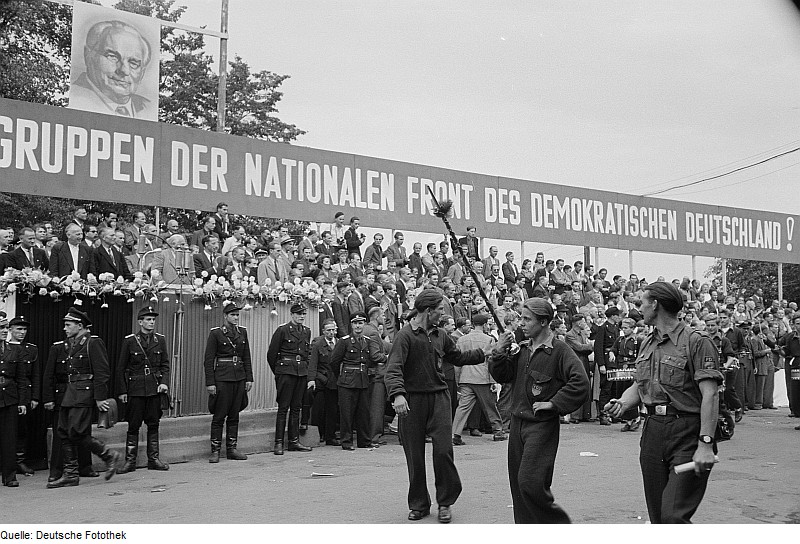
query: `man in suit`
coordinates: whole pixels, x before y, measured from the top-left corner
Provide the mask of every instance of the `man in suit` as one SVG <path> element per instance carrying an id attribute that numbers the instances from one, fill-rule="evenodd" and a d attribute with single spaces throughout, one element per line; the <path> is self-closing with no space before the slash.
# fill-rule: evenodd
<path id="1" fill-rule="evenodd" d="M 50 272 L 53 277 L 62 277 L 68 275 L 73 271 L 77 271 L 82 279 L 86 279 L 89 273 L 95 274 L 95 265 L 91 249 L 81 242 L 83 235 L 81 228 L 74 223 L 67 226 L 66 231 L 67 242 L 60 242 L 54 246 L 50 256 Z"/>
<path id="2" fill-rule="evenodd" d="M 349 282 L 340 281 L 336 284 L 337 296 L 333 299 L 332 306 L 335 321 L 337 325 L 337 337 L 341 338 L 349 334 L 350 324 L 350 313 L 347 300 L 351 287 Z"/>
<path id="3" fill-rule="evenodd" d="M 417 271 L 417 276 L 420 277 L 425 274 L 425 267 L 423 263 L 421 254 L 422 248 L 422 244 L 419 242 L 415 242 L 413 245 L 413 250 L 411 255 L 409 255 L 408 262 L 408 267 L 413 270 L 416 269 Z"/>
<path id="4" fill-rule="evenodd" d="M 388 261 L 392 261 L 398 264 L 398 266 L 406 266 L 407 262 L 407 252 L 405 247 L 403 247 L 404 239 L 404 234 L 398 230 L 394 235 L 395 242 L 389 246 L 385 253 Z"/>
<path id="5" fill-rule="evenodd" d="M 497 246 L 490 246 L 489 251 L 489 256 L 482 260 L 484 267 L 484 275 L 488 276 L 491 272 L 493 266 L 501 267 L 501 263 L 497 257 L 499 251 Z"/>
<path id="6" fill-rule="evenodd" d="M 47 256 L 45 251 L 35 247 L 35 231 L 30 227 L 24 227 L 18 231 L 18 236 L 20 245 L 8 255 L 8 265 L 18 270 L 25 268 L 37 268 L 45 272 L 49 271 L 49 265 Z"/>
<path id="7" fill-rule="evenodd" d="M 322 335 L 312 341 L 309 359 L 307 388 L 314 390 L 314 400 L 312 408 L 312 425 L 315 421 L 319 431 L 320 441 L 327 445 L 340 446 L 341 442 L 336 437 L 336 431 L 339 421 L 338 394 L 337 385 L 338 369 L 331 367 L 331 356 L 337 342 L 337 326 L 335 320 L 331 318 L 322 320 Z"/>
<path id="8" fill-rule="evenodd" d="M 514 253 L 510 251 L 506 253 L 506 261 L 501 268 L 503 276 L 504 282 L 506 285 L 507 289 L 511 289 L 514 285 L 516 281 L 516 278 L 519 273 L 518 267 L 514 262 Z"/>
<path id="9" fill-rule="evenodd" d="M 216 235 L 207 235 L 202 240 L 202 247 L 200 251 L 193 255 L 193 260 L 196 277 L 204 279 L 207 282 L 211 275 L 219 275 L 219 271 L 217 267 L 217 252 L 219 249 L 219 240 Z M 207 274 L 205 278 L 203 278 L 203 271 Z"/>
<path id="10" fill-rule="evenodd" d="M 332 236 L 330 231 L 324 231 L 321 235 L 321 242 L 316 245 L 314 249 L 317 254 L 322 255 L 327 255 L 331 257 L 331 263 L 335 265 L 335 258 L 337 247 L 332 244 Z"/>
<path id="11" fill-rule="evenodd" d="M 93 254 L 96 274 L 98 275 L 108 272 L 114 274 L 115 278 L 120 276 L 129 281 L 134 279 L 121 252 L 114 247 L 114 243 L 116 235 L 114 230 L 110 228 L 102 228 L 100 232 L 101 246 L 95 250 Z"/>
<path id="12" fill-rule="evenodd" d="M 145 213 L 141 211 L 133 213 L 133 223 L 125 227 L 124 232 L 125 237 L 124 241 L 124 245 L 126 252 L 126 256 L 136 252 L 140 235 L 144 235 L 146 233 L 145 228 L 147 221 Z"/>
<path id="13" fill-rule="evenodd" d="M 344 236 L 345 246 L 349 255 L 356 252 L 361 258 L 361 251 L 360 246 L 365 242 L 365 234 L 356 232 L 360 225 L 360 219 L 354 215 L 350 221 L 350 226 L 347 231 L 345 231 Z"/>
<path id="14" fill-rule="evenodd" d="M 151 266 L 151 277 L 163 279 L 168 284 L 179 283 L 180 276 L 179 271 L 182 267 L 183 263 L 178 260 L 183 258 L 184 253 L 178 251 L 187 252 L 187 245 L 184 237 L 180 234 L 171 236 L 168 240 L 168 247 L 156 254 Z"/>
<path id="15" fill-rule="evenodd" d="M 190 245 L 198 246 L 198 248 L 202 247 L 202 239 L 208 235 L 215 234 L 216 226 L 216 219 L 211 215 L 207 215 L 203 221 L 203 226 L 200 230 L 194 231 L 189 242 Z"/>
<path id="16" fill-rule="evenodd" d="M 230 236 L 230 223 L 227 203 L 219 202 L 216 208 L 216 213 L 212 216 L 215 220 L 214 232 L 215 232 L 222 243 Z"/>
<path id="17" fill-rule="evenodd" d="M 476 236 L 476 227 L 470 225 L 467 229 L 467 235 L 459 239 L 458 241 L 461 246 L 467 245 L 467 250 L 466 254 L 471 257 L 475 260 L 479 260 L 478 242 L 478 238 Z"/>
<path id="18" fill-rule="evenodd" d="M 269 254 L 259 265 L 257 271 L 257 280 L 260 285 L 264 285 L 267 279 L 273 284 L 279 281 L 286 281 L 288 274 L 286 274 L 278 258 L 280 251 L 280 244 L 276 242 L 272 242 L 269 246 Z"/>

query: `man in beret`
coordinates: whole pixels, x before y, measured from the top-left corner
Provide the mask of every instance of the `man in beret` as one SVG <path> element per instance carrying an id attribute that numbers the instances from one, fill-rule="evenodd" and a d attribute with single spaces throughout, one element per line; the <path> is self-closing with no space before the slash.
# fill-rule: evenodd
<path id="1" fill-rule="evenodd" d="M 284 455 L 284 435 L 288 418 L 288 451 L 308 452 L 313 449 L 300 443 L 299 438 L 300 419 L 303 399 L 308 383 L 308 366 L 311 344 L 311 330 L 303 324 L 307 310 L 303 304 L 293 304 L 290 309 L 291 318 L 289 322 L 278 327 L 273 334 L 267 353 L 267 361 L 275 377 L 276 382 L 278 409 L 276 417 L 276 426 L 274 448 L 274 455 Z"/>
<path id="2" fill-rule="evenodd" d="M 118 473 L 125 473 L 135 471 L 137 462 L 139 430 L 143 422 L 147 425 L 147 438 L 146 442 L 148 465 L 148 470 L 168 470 L 169 466 L 159 459 L 159 422 L 162 415 L 161 394 L 167 394 L 170 365 L 165 336 L 155 332 L 156 318 L 159 314 L 151 307 L 142 307 L 137 316 L 139 331 L 124 338 L 117 367 L 119 399 L 127 405 L 128 429 L 126 439 L 125 463 Z"/>
<path id="3" fill-rule="evenodd" d="M 671 283 L 655 282 L 644 287 L 641 307 L 645 323 L 654 327 L 642 342 L 636 364 L 636 380 L 619 399 L 613 399 L 603 407 L 614 417 L 620 417 L 626 410 L 643 401 L 648 414 L 641 439 L 640 461 L 646 502 L 651 523 L 689 523 L 703 498 L 717 450 L 714 437 L 718 418 L 718 389 L 724 378 L 719 370 L 718 352 L 708 335 L 700 331 L 693 331 L 676 317 L 684 305 L 680 290 Z M 694 470 L 677 474 L 673 468 L 688 462 L 694 462 Z"/>
<path id="4" fill-rule="evenodd" d="M 17 380 L 23 383 L 27 383 L 27 390 L 24 396 L 20 401 L 20 406 L 25 406 L 25 411 L 21 411 L 17 423 L 17 446 L 16 453 L 17 463 L 16 467 L 17 473 L 29 476 L 35 473 L 26 463 L 26 449 L 29 430 L 32 424 L 30 412 L 38 407 L 41 372 L 38 359 L 38 346 L 25 342 L 30 324 L 24 317 L 18 316 L 10 320 L 8 326 L 10 333 L 10 339 L 6 345 L 5 361 L 16 366 Z"/>
<path id="5" fill-rule="evenodd" d="M 410 510 L 408 520 L 418 521 L 430 514 L 431 500 L 426 483 L 425 443 L 426 435 L 431 437 L 433 449 L 433 462 L 439 523 L 449 523 L 452 519 L 451 507 L 460 495 L 462 488 L 453 455 L 451 399 L 442 368 L 445 361 L 456 366 L 481 364 L 491 349 L 476 349 L 462 353 L 449 334 L 438 326 L 444 310 L 444 296 L 438 288 L 423 289 L 414 301 L 414 309 L 409 315 L 409 322 L 396 335 L 389 355 L 385 380 L 388 395 L 399 418 L 399 431 L 407 463 L 409 475 L 408 505 Z"/>
<path id="6" fill-rule="evenodd" d="M 459 392 L 458 403 L 453 420 L 453 446 L 465 445 L 461 437 L 461 433 L 474 406 L 478 402 L 491 425 L 494 433 L 494 441 L 504 441 L 507 437 L 503 431 L 501 417 L 496 404 L 496 397 L 492 389 L 493 380 L 489 374 L 487 362 L 479 364 L 455 369 Z M 472 320 L 474 327 L 469 333 L 457 339 L 456 345 L 460 351 L 465 351 L 488 348 L 494 342 L 493 338 L 488 334 L 491 329 L 489 322 L 489 316 L 485 314 L 476 314 Z"/>
<path id="7" fill-rule="evenodd" d="M 224 323 L 222 327 L 215 327 L 210 330 L 204 357 L 204 366 L 206 387 L 209 394 L 209 408 L 213 415 L 211 425 L 211 450 L 210 463 L 219 463 L 223 426 L 226 426 L 226 457 L 232 460 L 246 460 L 247 456 L 237 451 L 238 441 L 239 413 L 246 405 L 246 394 L 251 390 L 253 382 L 250 347 L 246 328 L 239 326 L 240 308 L 234 303 L 230 302 L 223 307 Z"/>
<path id="8" fill-rule="evenodd" d="M 543 298 L 529 298 L 523 305 L 520 327 L 526 337 L 517 353 L 512 354 L 508 351 L 514 336 L 508 331 L 502 335 L 493 350 L 489 365 L 490 373 L 496 381 L 510 385 L 512 392 L 511 408 L 512 416 L 509 436 L 508 465 L 515 523 L 571 523 L 568 514 L 556 503 L 550 490 L 559 440 L 560 428 L 559 416 L 570 414 L 586 401 L 590 393 L 589 381 L 582 362 L 566 343 L 556 339 L 549 325 L 554 316 L 553 306 Z"/>
<path id="9" fill-rule="evenodd" d="M 599 328 L 595 335 L 595 343 L 594 348 L 595 362 L 599 369 L 600 388 L 598 405 L 599 419 L 600 425 L 611 425 L 611 421 L 607 414 L 602 411 L 602 407 L 609 402 L 613 395 L 613 389 L 614 383 L 607 379 L 607 370 L 617 368 L 616 356 L 613 347 L 619 335 L 619 324 L 621 320 L 619 309 L 612 305 L 605 311 L 606 321 Z"/>
<path id="10" fill-rule="evenodd" d="M 63 319 L 67 339 L 65 344 L 66 358 L 60 363 L 65 366 L 67 381 L 58 416 L 57 430 L 62 446 L 63 470 L 61 478 L 47 484 L 48 489 L 79 485 L 77 449 L 80 444 L 102 459 L 106 463 L 105 479 L 109 480 L 116 472 L 120 455 L 115 451 L 111 450 L 101 441 L 91 436 L 91 428 L 94 405 L 101 411 L 108 411 L 111 401 L 109 390 L 110 369 L 106 347 L 102 339 L 90 333 L 91 321 L 87 314 L 71 307 Z M 54 408 L 51 401 L 50 409 Z"/>

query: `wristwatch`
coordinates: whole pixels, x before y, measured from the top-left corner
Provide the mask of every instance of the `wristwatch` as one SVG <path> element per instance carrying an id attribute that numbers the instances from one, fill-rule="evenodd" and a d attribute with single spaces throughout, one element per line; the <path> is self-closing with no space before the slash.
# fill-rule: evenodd
<path id="1" fill-rule="evenodd" d="M 710 445 L 715 443 L 715 441 L 713 437 L 709 435 L 699 435 L 699 440 L 705 444 L 709 444 Z"/>

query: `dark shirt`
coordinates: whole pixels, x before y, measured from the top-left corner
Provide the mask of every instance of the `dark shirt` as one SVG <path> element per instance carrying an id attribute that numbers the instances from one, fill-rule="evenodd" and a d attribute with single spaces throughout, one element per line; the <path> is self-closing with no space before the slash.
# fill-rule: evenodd
<path id="1" fill-rule="evenodd" d="M 267 353 L 267 362 L 275 375 L 284 374 L 299 376 L 308 376 L 308 364 L 311 347 L 311 331 L 309 327 L 291 321 L 278 327 L 273 334 Z"/>
<path id="2" fill-rule="evenodd" d="M 339 370 L 337 384 L 338 388 L 357 389 L 366 389 L 369 385 L 369 379 L 368 375 L 371 357 L 369 339 L 363 335 L 358 336 L 349 335 L 342 338 L 337 344 L 331 356 L 331 366 Z"/>
<path id="3" fill-rule="evenodd" d="M 36 350 L 34 344 L 14 344 L 0 340 L 0 377 L 4 378 L 4 383 L 0 384 L 0 407 L 5 407 L 19 405 L 27 405 L 31 399 L 31 386 L 32 364 L 35 360 Z M 34 349 L 30 349 L 26 346 L 33 346 Z M 29 359 L 34 356 L 33 362 Z"/>
<path id="4" fill-rule="evenodd" d="M 213 386 L 219 381 L 240 381 L 253 382 L 250 348 L 247 333 L 244 327 L 231 328 L 225 326 L 212 328 L 208 338 L 204 358 L 204 365 L 206 386 Z"/>
<path id="5" fill-rule="evenodd" d="M 443 363 L 447 362 L 455 366 L 476 365 L 485 361 L 484 353 L 480 348 L 462 353 L 457 347 L 451 336 L 442 329 L 436 327 L 427 333 L 422 327 L 408 324 L 396 334 L 389 354 L 385 382 L 389 398 L 393 399 L 398 395 L 410 393 L 429 393 L 446 390 L 448 388 L 443 371 Z"/>
<path id="6" fill-rule="evenodd" d="M 565 343 L 557 339 L 551 334 L 548 340 L 536 347 L 531 354 L 531 340 L 523 341 L 520 345 L 520 351 L 514 355 L 507 353 L 492 357 L 489 362 L 490 374 L 498 383 L 511 383 L 512 391 L 511 411 L 512 415 L 527 421 L 544 421 L 573 412 L 586 402 L 590 393 L 590 384 L 583 364 L 572 349 Z M 554 405 L 555 411 L 540 411 L 534 416 L 532 406 L 534 402 L 548 402 Z"/>
<path id="7" fill-rule="evenodd" d="M 125 336 L 116 370 L 118 382 L 118 395 L 127 394 L 131 396 L 153 396 L 157 394 L 158 385 L 168 383 L 169 367 L 169 357 L 165 338 L 162 334 L 155 333 L 147 335 L 140 332 Z"/>

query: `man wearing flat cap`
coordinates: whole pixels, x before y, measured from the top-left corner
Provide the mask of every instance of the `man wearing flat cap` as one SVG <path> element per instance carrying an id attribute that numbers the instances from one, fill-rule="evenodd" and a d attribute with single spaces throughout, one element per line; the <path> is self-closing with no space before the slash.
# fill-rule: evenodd
<path id="1" fill-rule="evenodd" d="M 140 309 L 137 316 L 139 331 L 125 337 L 121 350 L 117 368 L 119 399 L 127 405 L 128 429 L 126 439 L 125 463 L 118 473 L 135 472 L 138 453 L 139 430 L 143 422 L 147 425 L 147 437 L 146 442 L 148 465 L 148 470 L 168 470 L 169 466 L 159 459 L 159 423 L 162 413 L 160 394 L 167 394 L 170 365 L 165 336 L 155 332 L 156 318 L 159 314 L 151 306 Z"/>
<path id="2" fill-rule="evenodd" d="M 17 465 L 17 473 L 29 476 L 35 473 L 26 463 L 27 441 L 31 424 L 30 412 L 38 406 L 41 370 L 39 366 L 38 355 L 38 346 L 25 342 L 30 323 L 21 316 L 16 316 L 8 324 L 10 335 L 10 339 L 6 345 L 5 358 L 7 362 L 16 365 L 18 380 L 27 383 L 27 390 L 24 397 L 20 402 L 20 406 L 25 406 L 25 411 L 20 411 L 17 423 L 17 447 L 16 451 Z"/>
<path id="3" fill-rule="evenodd" d="M 614 383 L 607 378 L 607 370 L 617 368 L 616 356 L 613 350 L 613 346 L 619 337 L 619 325 L 621 318 L 619 308 L 612 306 L 605 310 L 606 320 L 599 328 L 595 335 L 595 343 L 594 348 L 595 362 L 599 369 L 600 388 L 598 405 L 599 419 L 600 425 L 611 425 L 611 421 L 607 414 L 601 409 L 612 398 Z"/>
<path id="4" fill-rule="evenodd" d="M 331 356 L 331 366 L 339 371 L 337 381 L 340 417 L 341 448 L 345 450 L 354 450 L 352 431 L 355 426 L 356 432 L 356 445 L 360 448 L 376 447 L 370 432 L 369 397 L 369 366 L 386 361 L 386 355 L 377 342 L 364 335 L 364 327 L 367 321 L 367 315 L 362 310 L 352 314 L 350 318 L 351 334 L 345 336 L 337 343 Z"/>
<path id="5" fill-rule="evenodd" d="M 65 370 L 67 382 L 58 414 L 57 432 L 61 441 L 63 464 L 62 477 L 47 484 L 47 488 L 56 488 L 79 485 L 77 449 L 80 444 L 102 459 L 106 464 L 105 479 L 109 480 L 116 472 L 120 455 L 106 446 L 103 442 L 91 436 L 91 428 L 94 405 L 101 411 L 108 411 L 112 400 L 109 394 L 110 369 L 106 347 L 102 339 L 90 333 L 91 321 L 87 314 L 71 307 L 63 319 L 67 339 L 63 346 L 65 358 L 57 365 Z M 42 400 L 53 408 L 53 397 L 45 396 L 56 391 L 52 382 L 46 382 L 47 387 Z M 55 370 L 49 359 L 45 378 L 54 376 Z"/>
<path id="6" fill-rule="evenodd" d="M 716 454 L 715 433 L 718 416 L 718 389 L 723 380 L 719 367 L 718 352 L 708 335 L 701 331 L 694 331 L 676 317 L 684 305 L 680 290 L 671 283 L 655 282 L 644 287 L 641 310 L 646 324 L 655 327 L 642 342 L 636 362 L 636 380 L 619 399 L 613 399 L 603 408 L 616 418 L 641 401 L 646 407 L 647 417 L 642 434 L 640 460 L 646 502 L 651 523 L 689 523 L 703 498 Z M 675 466 L 694 461 L 694 470 L 677 474 Z"/>
<path id="7" fill-rule="evenodd" d="M 291 318 L 289 322 L 278 327 L 272 337 L 267 354 L 267 361 L 275 377 L 277 392 L 278 411 L 276 417 L 276 426 L 274 446 L 274 455 L 284 455 L 284 434 L 288 420 L 288 451 L 310 452 L 311 448 L 300 443 L 299 438 L 300 419 L 303 399 L 308 383 L 308 365 L 311 347 L 311 330 L 303 324 L 307 310 L 303 304 L 293 304 L 290 309 Z"/>
<path id="8" fill-rule="evenodd" d="M 16 452 L 19 417 L 25 415 L 30 397 L 30 376 L 25 365 L 19 363 L 10 344 L 6 339 L 9 329 L 9 323 L 4 312 L 0 317 L 0 468 L 2 472 L 2 485 L 9 487 L 19 487 L 16 477 L 17 469 Z"/>
<path id="9" fill-rule="evenodd" d="M 570 414 L 582 405 L 590 395 L 589 381 L 582 363 L 572 349 L 564 342 L 556 339 L 549 326 L 554 316 L 553 307 L 546 299 L 530 298 L 523 305 L 520 327 L 526 337 L 517 353 L 511 354 L 508 349 L 513 339 L 513 333 L 504 332 L 495 346 L 489 364 L 490 373 L 495 380 L 504 384 L 509 383 L 512 390 L 511 410 L 512 414 L 509 437 L 508 456 L 508 468 L 515 523 L 571 523 L 568 514 L 556 503 L 550 490 L 559 440 L 560 426 L 559 416 Z"/>
<path id="10" fill-rule="evenodd" d="M 246 405 L 246 395 L 251 389 L 253 382 L 250 347 L 246 328 L 239 326 L 240 309 L 234 302 L 229 302 L 223 307 L 224 321 L 223 327 L 215 327 L 210 330 L 204 357 L 205 382 L 209 396 L 209 409 L 213 415 L 211 425 L 211 450 L 210 463 L 219 463 L 223 426 L 226 426 L 226 457 L 232 460 L 246 460 L 247 456 L 237 451 L 238 441 L 239 413 Z"/>

